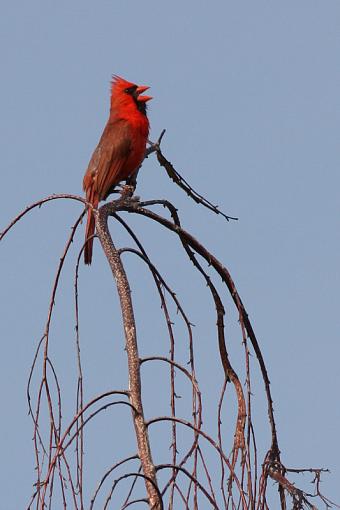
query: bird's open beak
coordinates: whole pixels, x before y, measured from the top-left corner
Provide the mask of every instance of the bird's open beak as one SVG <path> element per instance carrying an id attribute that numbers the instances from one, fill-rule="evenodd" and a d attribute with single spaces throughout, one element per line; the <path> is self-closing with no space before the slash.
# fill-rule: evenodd
<path id="1" fill-rule="evenodd" d="M 150 97 L 152 96 L 140 95 L 144 92 L 150 88 L 151 87 L 145 86 L 139 86 L 138 88 L 137 86 L 136 92 L 137 100 L 142 102 L 146 102 L 154 98 Z"/>

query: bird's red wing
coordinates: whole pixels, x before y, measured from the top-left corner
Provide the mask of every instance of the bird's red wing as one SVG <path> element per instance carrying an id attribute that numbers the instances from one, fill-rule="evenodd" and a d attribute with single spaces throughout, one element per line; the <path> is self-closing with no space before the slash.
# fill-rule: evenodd
<path id="1" fill-rule="evenodd" d="M 84 188 L 86 185 L 85 180 L 89 179 L 93 180 L 93 187 L 98 195 L 99 201 L 106 197 L 110 189 L 126 177 L 122 175 L 122 171 L 131 152 L 131 140 L 130 129 L 125 120 L 119 119 L 113 122 L 108 122 L 97 147 L 92 156 L 84 180 Z"/>

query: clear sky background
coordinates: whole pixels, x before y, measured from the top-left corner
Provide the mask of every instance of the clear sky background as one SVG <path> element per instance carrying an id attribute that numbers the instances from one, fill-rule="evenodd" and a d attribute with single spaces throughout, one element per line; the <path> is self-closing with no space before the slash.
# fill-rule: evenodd
<path id="1" fill-rule="evenodd" d="M 154 99 L 150 104 L 151 139 L 156 139 L 163 128 L 168 129 L 162 146 L 165 154 L 196 189 L 240 221 L 229 223 L 194 204 L 171 183 L 152 157 L 145 162 L 139 180 L 138 193 L 143 199 L 168 198 L 179 208 L 183 225 L 212 250 L 230 270 L 250 316 L 266 361 L 272 389 L 283 463 L 291 467 L 328 467 L 332 472 L 324 477 L 323 492 L 340 502 L 339 432 L 340 428 L 339 261 L 340 4 L 337 0 L 233 1 L 174 0 L 170 2 L 35 0 L 28 2 L 3 1 L 0 23 L 1 86 L 0 111 L 1 177 L 0 230 L 26 205 L 44 196 L 59 192 L 82 194 L 82 176 L 108 116 L 110 75 L 119 74 L 134 82 L 150 85 Z M 0 245 L 1 354 L 1 451 L 2 509 L 13 510 L 25 507 L 32 492 L 34 462 L 31 421 L 27 415 L 26 383 L 35 347 L 43 331 L 53 277 L 70 227 L 82 209 L 77 203 L 53 202 L 23 220 Z M 80 268 L 80 310 L 86 397 L 125 383 L 124 357 L 116 298 L 107 264 L 97 244 L 91 268 Z M 142 220 L 128 217 L 181 299 L 195 325 L 202 386 L 220 389 L 222 375 L 217 356 L 210 301 L 203 284 L 187 263 L 173 238 Z M 73 400 L 75 383 L 73 285 L 74 260 L 84 239 L 81 227 L 63 276 L 52 334 L 52 349 L 62 382 L 67 406 Z M 146 270 L 129 256 L 126 263 L 131 278 L 142 353 L 166 352 L 158 301 L 151 293 L 151 282 Z M 258 438 L 264 450 L 269 444 L 262 385 L 254 365 L 254 391 L 257 402 Z M 112 425 L 102 420 L 97 444 L 87 449 L 87 463 L 100 464 L 102 451 L 107 450 Z M 227 301 L 232 360 L 236 367 L 242 366 L 243 356 L 232 305 Z M 164 400 L 161 383 L 153 397 L 156 404 Z M 114 226 L 116 239 L 120 242 L 121 230 Z M 124 419 L 113 422 L 124 431 Z"/>

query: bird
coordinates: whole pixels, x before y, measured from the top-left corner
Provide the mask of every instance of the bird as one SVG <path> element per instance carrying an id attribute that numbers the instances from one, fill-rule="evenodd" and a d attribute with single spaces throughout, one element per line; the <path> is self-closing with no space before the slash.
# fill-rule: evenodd
<path id="1" fill-rule="evenodd" d="M 98 144 L 91 158 L 83 179 L 83 189 L 86 195 L 86 201 L 90 204 L 88 208 L 84 250 L 84 262 L 88 265 L 92 263 L 93 240 L 95 229 L 95 220 L 93 210 L 97 208 L 100 201 L 105 200 L 108 196 L 119 183 L 131 177 L 139 167 L 144 159 L 149 132 L 149 121 L 147 115 L 147 103 L 153 97 L 142 94 L 151 87 L 145 86 L 139 86 L 120 77 L 115 75 L 112 80 L 111 85 L 110 111 L 108 120 Z"/>

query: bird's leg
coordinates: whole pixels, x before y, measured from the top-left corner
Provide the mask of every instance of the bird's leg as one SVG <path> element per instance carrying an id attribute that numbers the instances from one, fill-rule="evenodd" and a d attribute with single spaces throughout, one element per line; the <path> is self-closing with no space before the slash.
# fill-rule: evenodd
<path id="1" fill-rule="evenodd" d="M 121 199 L 124 200 L 136 201 L 140 201 L 140 198 L 137 196 L 134 197 L 133 195 L 135 191 L 137 184 L 137 177 L 140 167 L 140 165 L 135 172 L 129 177 L 126 180 L 126 184 L 122 186 L 122 188 L 120 192 L 121 194 Z"/>
<path id="2" fill-rule="evenodd" d="M 126 185 L 128 185 L 133 188 L 133 194 L 136 188 L 137 184 L 137 178 L 140 167 L 140 165 L 135 172 L 129 177 L 128 177 L 126 181 Z"/>
<path id="3" fill-rule="evenodd" d="M 122 188 L 120 191 L 120 195 L 121 195 L 119 199 L 120 202 L 130 202 L 128 203 L 135 202 L 139 202 L 141 197 L 137 196 L 133 196 L 133 194 L 135 190 L 135 186 L 131 184 L 126 183 Z"/>

